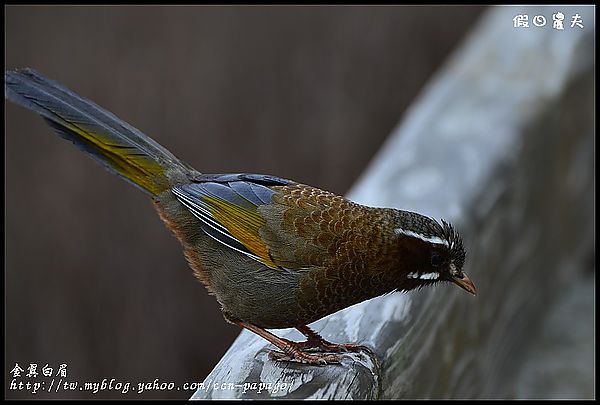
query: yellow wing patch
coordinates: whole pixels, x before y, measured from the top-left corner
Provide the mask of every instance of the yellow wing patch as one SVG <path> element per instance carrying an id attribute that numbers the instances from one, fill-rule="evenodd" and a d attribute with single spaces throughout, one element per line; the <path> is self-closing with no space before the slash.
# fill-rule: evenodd
<path id="1" fill-rule="evenodd" d="M 276 269 L 279 268 L 271 259 L 266 245 L 260 236 L 259 231 L 261 227 L 265 225 L 266 221 L 258 212 L 236 205 L 219 198 L 205 196 L 203 199 L 209 206 L 212 214 L 216 220 L 220 223 L 241 243 L 251 252 L 255 255 L 259 257 L 262 262 L 269 267 Z"/>

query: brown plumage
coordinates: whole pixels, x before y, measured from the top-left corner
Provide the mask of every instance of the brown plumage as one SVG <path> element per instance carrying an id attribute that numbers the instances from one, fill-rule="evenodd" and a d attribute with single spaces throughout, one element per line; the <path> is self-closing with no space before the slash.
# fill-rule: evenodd
<path id="1" fill-rule="evenodd" d="M 292 359 L 312 364 L 339 362 L 338 352 L 370 349 L 350 344 L 333 344 L 322 339 L 306 325 L 355 303 L 394 291 L 407 291 L 449 280 L 474 295 L 475 287 L 462 271 L 465 252 L 460 238 L 450 225 L 412 212 L 363 206 L 323 190 L 273 176 L 250 174 L 201 174 L 140 132 L 94 104 L 34 71 L 28 69 L 5 73 L 5 94 L 8 99 L 22 105 L 43 116 L 60 135 L 71 141 L 105 165 L 109 169 L 149 194 L 162 220 L 182 244 L 187 259 L 196 276 L 219 301 L 226 319 L 258 334 L 277 346 L 282 352 L 272 352 L 276 359 Z M 279 338 L 265 329 L 295 327 L 307 337 L 307 341 L 298 343 Z"/>

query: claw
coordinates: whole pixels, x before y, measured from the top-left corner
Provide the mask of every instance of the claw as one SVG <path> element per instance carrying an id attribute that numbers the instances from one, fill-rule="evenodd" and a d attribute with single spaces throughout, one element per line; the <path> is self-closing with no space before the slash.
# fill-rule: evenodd
<path id="1" fill-rule="evenodd" d="M 270 358 L 279 361 L 294 361 L 314 365 L 341 364 L 341 356 L 334 354 L 336 353 L 359 352 L 364 351 L 376 360 L 375 356 L 372 350 L 365 346 L 353 344 L 335 344 L 327 341 L 306 326 L 297 327 L 298 330 L 308 338 L 303 342 L 295 342 L 275 336 L 270 332 L 265 329 L 252 324 L 240 321 L 234 321 L 234 323 L 255 333 L 264 338 L 282 351 L 270 351 Z"/>
<path id="2" fill-rule="evenodd" d="M 277 351 L 272 351 L 268 354 L 270 358 L 276 361 L 283 361 L 298 362 L 311 365 L 323 366 L 331 364 L 341 364 L 341 358 L 333 354 L 323 354 L 325 353 L 311 354 L 300 351 L 295 351 L 288 354 L 283 352 Z"/>

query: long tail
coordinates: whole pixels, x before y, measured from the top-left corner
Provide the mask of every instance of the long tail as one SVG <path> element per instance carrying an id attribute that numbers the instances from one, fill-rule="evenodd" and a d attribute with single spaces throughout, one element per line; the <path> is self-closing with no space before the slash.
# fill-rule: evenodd
<path id="1" fill-rule="evenodd" d="M 157 195 L 171 187 L 174 179 L 192 169 L 160 145 L 143 133 L 97 105 L 31 69 L 5 71 L 5 98 L 39 114 L 63 137 L 94 157 L 110 170 L 152 195 Z"/>

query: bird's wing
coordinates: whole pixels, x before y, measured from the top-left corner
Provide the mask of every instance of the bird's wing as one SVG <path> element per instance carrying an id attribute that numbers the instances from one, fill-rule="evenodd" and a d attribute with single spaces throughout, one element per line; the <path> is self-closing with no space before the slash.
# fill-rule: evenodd
<path id="1" fill-rule="evenodd" d="M 291 183 L 287 180 L 272 176 L 249 174 L 237 174 L 215 175 L 208 174 L 196 176 L 192 183 L 175 187 L 171 190 L 181 203 L 196 217 L 203 223 L 202 229 L 209 236 L 226 246 L 250 257 L 271 268 L 279 268 L 270 255 L 269 248 L 260 235 L 260 231 L 265 225 L 267 221 L 259 211 L 258 207 L 271 204 L 273 195 L 278 193 L 270 187 L 277 186 L 284 186 Z"/>
<path id="2" fill-rule="evenodd" d="M 332 263 L 357 261 L 361 251 L 365 250 L 362 243 L 368 239 L 361 236 L 361 231 L 367 230 L 376 223 L 372 218 L 368 218 L 361 206 L 335 194 L 313 187 L 297 183 L 292 183 L 287 185 L 274 187 L 278 192 L 272 196 L 273 204 L 259 206 L 258 210 L 266 220 L 266 225 L 260 231 L 261 238 L 269 248 L 270 258 L 281 268 L 297 270 L 304 269 L 329 267 Z"/>

